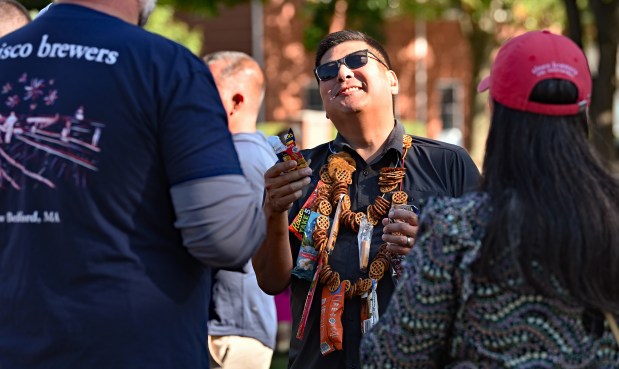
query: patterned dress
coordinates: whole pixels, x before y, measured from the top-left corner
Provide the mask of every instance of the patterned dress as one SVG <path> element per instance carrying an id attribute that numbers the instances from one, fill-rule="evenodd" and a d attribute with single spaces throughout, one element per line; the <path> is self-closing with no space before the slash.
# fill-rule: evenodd
<path id="1" fill-rule="evenodd" d="M 600 323 L 596 334 L 585 321 L 585 309 L 575 303 L 565 303 L 570 299 L 551 299 L 535 293 L 526 293 L 508 289 L 473 276 L 471 267 L 479 255 L 486 225 L 491 215 L 487 194 L 473 193 L 457 199 L 433 199 L 425 206 L 415 247 L 404 262 L 404 273 L 387 310 L 373 330 L 364 336 L 361 346 L 361 366 L 367 369 L 426 368 L 619 368 L 619 351 L 607 323 Z"/>

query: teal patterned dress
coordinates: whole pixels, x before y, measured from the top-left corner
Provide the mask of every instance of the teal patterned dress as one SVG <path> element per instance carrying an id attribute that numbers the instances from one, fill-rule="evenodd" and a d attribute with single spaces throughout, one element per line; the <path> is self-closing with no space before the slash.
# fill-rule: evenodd
<path id="1" fill-rule="evenodd" d="M 478 257 L 486 225 L 491 213 L 487 194 L 473 193 L 457 199 L 431 199 L 424 208 L 415 246 L 403 264 L 404 273 L 387 310 L 378 323 L 361 341 L 361 362 L 364 369 L 429 368 L 594 368 L 598 369 L 619 368 L 619 351 L 607 323 L 600 320 L 599 328 L 594 332 L 585 320 L 585 309 L 567 298 L 553 299 L 534 293 L 523 293 L 481 280 L 472 275 L 471 267 Z"/>

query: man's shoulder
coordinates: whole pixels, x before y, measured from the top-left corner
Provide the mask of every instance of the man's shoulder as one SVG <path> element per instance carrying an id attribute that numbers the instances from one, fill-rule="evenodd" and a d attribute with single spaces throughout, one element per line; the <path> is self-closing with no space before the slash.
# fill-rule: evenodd
<path id="1" fill-rule="evenodd" d="M 331 141 L 330 141 L 311 148 L 301 150 L 303 157 L 307 160 L 311 160 L 310 165 L 311 169 L 316 169 L 323 165 L 326 161 L 327 157 L 334 152 L 331 147 Z"/>
<path id="2" fill-rule="evenodd" d="M 407 165 L 417 172 L 416 186 L 424 186 L 427 188 L 438 188 L 442 189 L 444 195 L 453 196 L 460 196 L 464 193 L 472 191 L 478 187 L 479 171 L 473 160 L 467 151 L 463 148 L 459 146 L 435 140 L 421 137 L 414 136 L 411 151 L 405 158 Z M 421 173 L 425 173 L 425 175 L 418 175 Z"/>
<path id="3" fill-rule="evenodd" d="M 327 150 L 329 150 L 329 146 L 331 145 L 331 141 L 327 142 L 325 142 L 311 148 L 307 148 L 302 150 L 303 153 L 310 153 L 321 152 Z"/>
<path id="4" fill-rule="evenodd" d="M 331 141 L 329 141 L 316 146 L 311 148 L 307 148 L 300 151 L 306 157 L 308 157 L 320 155 L 325 155 L 330 153 L 334 153 L 332 150 L 331 145 Z"/>
<path id="5" fill-rule="evenodd" d="M 424 137 L 410 135 L 413 139 L 412 146 L 424 150 L 432 151 L 435 150 L 443 150 L 451 152 L 455 154 L 460 154 L 466 151 L 462 147 L 452 144 Z"/>

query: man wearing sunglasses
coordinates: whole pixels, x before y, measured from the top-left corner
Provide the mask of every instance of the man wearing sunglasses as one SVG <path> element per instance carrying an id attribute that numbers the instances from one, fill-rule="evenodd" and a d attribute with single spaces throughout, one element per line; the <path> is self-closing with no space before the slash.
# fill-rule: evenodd
<path id="1" fill-rule="evenodd" d="M 362 306 L 372 299 L 356 294 L 345 299 L 341 319 L 321 319 L 321 310 L 331 310 L 321 308 L 323 283 L 318 284 L 307 318 L 302 318 L 311 282 L 291 275 L 302 242 L 288 230 L 288 226 L 303 207 L 321 178 L 320 171 L 333 154 L 345 152 L 353 159 L 355 168 L 347 189 L 350 200 L 350 210 L 358 213 L 380 215 L 386 230 L 378 223 L 373 229 L 369 261 L 374 260 L 383 242 L 389 242 L 388 251 L 393 254 L 408 254 L 417 230 L 417 218 L 409 212 L 398 210 L 392 215 L 405 221 L 388 225 L 385 212 L 378 214 L 369 209 L 376 209 L 378 197 L 391 202 L 394 191 L 403 190 L 408 196 L 409 203 L 421 208 L 420 201 L 434 195 L 457 196 L 476 188 L 480 173 L 468 154 L 460 147 L 419 137 L 412 137 L 412 146 L 404 151 L 404 142 L 411 139 L 402 126 L 395 118 L 394 99 L 399 87 L 397 75 L 391 68 L 388 55 L 379 43 L 361 32 L 346 30 L 330 34 L 322 40 L 317 50 L 315 74 L 326 113 L 339 132 L 335 140 L 302 152 L 310 162 L 310 167 L 291 171 L 295 166 L 294 162 L 277 163 L 265 173 L 265 213 L 267 217 L 267 237 L 253 258 L 253 262 L 260 286 L 268 293 L 275 294 L 283 291 L 290 283 L 293 324 L 293 336 L 290 347 L 290 368 L 360 368 L 359 345 L 362 334 Z M 339 279 L 354 283 L 360 279 L 368 279 L 368 272 L 360 269 L 358 233 L 340 222 L 336 243 L 328 258 L 328 267 L 339 274 Z M 377 283 L 373 300 L 378 306 L 378 317 L 385 310 L 395 287 L 396 280 L 389 269 Z M 321 328 L 334 322 L 342 324 L 342 348 L 334 351 L 326 349 L 325 336 L 321 337 Z M 395 172 L 397 167 L 405 167 L 402 181 L 392 190 L 379 186 L 381 172 Z M 305 327 L 302 339 L 293 338 L 304 323 Z"/>

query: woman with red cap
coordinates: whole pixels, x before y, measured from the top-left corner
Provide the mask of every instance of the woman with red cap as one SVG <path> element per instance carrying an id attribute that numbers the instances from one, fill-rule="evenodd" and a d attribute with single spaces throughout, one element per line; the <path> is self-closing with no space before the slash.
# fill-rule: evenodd
<path id="1" fill-rule="evenodd" d="M 480 191 L 457 199 L 432 199 L 424 206 L 414 247 L 404 263 L 404 274 L 387 310 L 373 330 L 364 336 L 361 347 L 361 363 L 368 368 L 619 368 L 619 332 L 614 318 L 619 311 L 619 184 L 599 162 L 587 141 L 587 113 L 591 92 L 591 76 L 584 53 L 568 38 L 545 31 L 534 31 L 515 37 L 501 47 L 492 68 L 490 77 L 480 83 L 478 91 L 490 90 L 492 118 L 487 144 Z"/>

